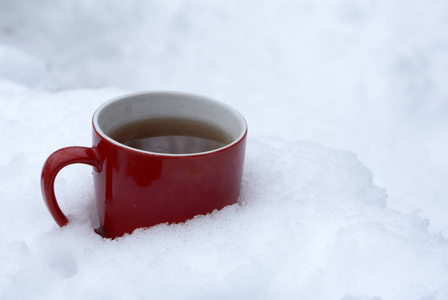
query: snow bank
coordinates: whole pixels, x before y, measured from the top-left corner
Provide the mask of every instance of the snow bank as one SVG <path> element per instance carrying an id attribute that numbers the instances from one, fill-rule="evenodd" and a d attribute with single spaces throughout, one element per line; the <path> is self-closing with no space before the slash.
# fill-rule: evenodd
<path id="1" fill-rule="evenodd" d="M 88 299 L 92 298 L 107 299 L 230 299 L 445 299 L 448 295 L 447 277 L 448 242 L 440 236 L 428 232 L 428 223 L 416 213 L 407 215 L 386 208 L 386 192 L 373 184 L 371 172 L 361 164 L 354 154 L 306 142 L 289 142 L 277 137 L 250 136 L 247 157 L 240 203 L 205 216 L 199 216 L 183 224 L 169 225 L 164 224 L 148 229 L 142 229 L 117 240 L 102 239 L 91 230 L 97 224 L 90 167 L 78 165 L 65 168 L 56 179 L 56 192 L 62 207 L 72 220 L 68 227 L 61 229 L 54 223 L 40 197 L 39 178 L 42 163 L 49 153 L 63 145 L 90 145 L 90 119 L 95 106 L 124 91 L 110 89 L 82 90 L 53 93 L 41 92 L 2 82 L 0 86 L 0 104 L 7 109 L 0 113 L 2 144 L 2 166 L 0 170 L 2 202 L 0 240 L 1 289 L 0 297 L 4 299 Z"/>

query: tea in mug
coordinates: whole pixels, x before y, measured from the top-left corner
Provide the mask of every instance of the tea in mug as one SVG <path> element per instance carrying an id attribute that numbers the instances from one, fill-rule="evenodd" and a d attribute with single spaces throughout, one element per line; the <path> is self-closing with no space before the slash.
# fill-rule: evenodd
<path id="1" fill-rule="evenodd" d="M 205 152 L 217 149 L 227 145 L 231 143 L 231 138 L 227 133 L 215 126 L 201 121 L 183 118 L 167 117 L 155 117 L 136 121 L 125 124 L 112 131 L 109 136 L 116 141 L 130 147 L 145 151 L 169 154 L 187 154 Z"/>

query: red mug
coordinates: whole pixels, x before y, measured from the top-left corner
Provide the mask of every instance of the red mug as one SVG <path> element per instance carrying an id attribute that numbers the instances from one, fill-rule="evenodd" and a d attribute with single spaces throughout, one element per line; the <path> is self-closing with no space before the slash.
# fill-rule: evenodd
<path id="1" fill-rule="evenodd" d="M 49 156 L 44 165 L 42 172 L 41 183 L 43 198 L 51 214 L 60 227 L 68 224 L 68 219 L 61 210 L 55 198 L 54 183 L 57 173 L 68 164 L 81 163 L 93 166 L 93 176 L 100 227 L 96 231 L 105 237 L 113 238 L 132 233 L 135 229 L 147 227 L 162 223 L 176 223 L 183 222 L 197 215 L 203 215 L 237 202 L 239 194 L 243 169 L 247 131 L 247 125 L 243 117 L 234 109 L 223 103 L 201 96 L 175 92 L 140 92 L 113 99 L 99 107 L 93 116 L 93 147 L 69 147 L 58 150 Z M 203 152 L 193 153 L 167 154 L 136 149 L 116 141 L 109 135 L 115 128 L 137 120 L 160 117 L 179 118 L 189 119 L 211 124 L 225 132 L 231 138 L 230 143 L 219 148 Z"/>

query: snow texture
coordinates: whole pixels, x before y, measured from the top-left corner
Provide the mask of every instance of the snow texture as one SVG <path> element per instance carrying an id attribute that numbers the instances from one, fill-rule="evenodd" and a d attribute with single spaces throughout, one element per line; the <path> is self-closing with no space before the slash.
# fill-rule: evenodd
<path id="1" fill-rule="evenodd" d="M 0 8 L 0 299 L 233 299 L 448 300 L 448 191 L 446 187 L 448 176 L 448 1 L 349 0 L 249 1 L 106 1 L 24 1 L 2 0 Z M 55 224 L 43 202 L 40 190 L 40 171 L 47 156 L 57 149 L 72 145 L 88 146 L 91 142 L 91 117 L 97 106 L 114 97 L 138 90 L 174 90 L 197 93 L 224 101 L 239 110 L 249 123 L 249 134 L 243 183 L 239 203 L 180 224 L 154 226 L 114 240 L 100 238 L 92 229 L 98 224 L 90 166 L 75 165 L 62 169 L 56 180 L 56 194 L 63 211 L 68 214 L 71 223 L 62 229 Z"/>

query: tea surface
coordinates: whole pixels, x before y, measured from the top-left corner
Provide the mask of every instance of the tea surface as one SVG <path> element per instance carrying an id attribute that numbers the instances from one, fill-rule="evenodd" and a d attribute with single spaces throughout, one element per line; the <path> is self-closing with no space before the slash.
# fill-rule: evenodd
<path id="1" fill-rule="evenodd" d="M 231 142 L 230 136 L 222 130 L 210 124 L 195 120 L 179 118 L 150 118 L 128 123 L 113 130 L 109 135 L 110 137 L 118 142 L 134 148 L 146 151 L 169 154 L 187 154 L 204 152 L 209 151 L 225 146 Z"/>

